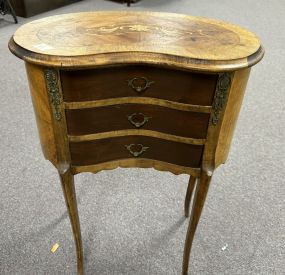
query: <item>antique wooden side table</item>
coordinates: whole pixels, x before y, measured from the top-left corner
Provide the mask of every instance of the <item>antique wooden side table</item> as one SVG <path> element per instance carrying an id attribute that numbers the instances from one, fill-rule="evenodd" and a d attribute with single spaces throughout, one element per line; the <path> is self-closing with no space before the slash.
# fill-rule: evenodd
<path id="1" fill-rule="evenodd" d="M 259 40 L 254 34 L 237 26 L 219 21 L 176 14 L 147 12 L 101 12 L 58 15 L 31 22 L 19 28 L 9 42 L 9 49 L 25 62 L 42 148 L 44 155 L 58 170 L 71 222 L 76 245 L 78 274 L 83 274 L 83 252 L 74 184 L 74 175 L 83 172 L 93 172 L 120 167 L 131 167 L 152 168 L 177 174 L 184 173 L 189 174 L 190 178 L 185 201 L 185 217 L 189 216 L 189 203 L 193 196 L 193 203 L 184 250 L 182 274 L 187 274 L 190 251 L 195 231 L 199 220 L 213 172 L 218 166 L 226 161 L 233 133 L 245 90 L 251 67 L 263 58 L 264 52 Z"/>

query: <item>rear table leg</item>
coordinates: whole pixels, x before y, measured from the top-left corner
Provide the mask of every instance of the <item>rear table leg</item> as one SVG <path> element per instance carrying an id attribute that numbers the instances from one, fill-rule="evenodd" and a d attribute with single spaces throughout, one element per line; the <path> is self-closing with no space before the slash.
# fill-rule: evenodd
<path id="1" fill-rule="evenodd" d="M 193 208 L 192 210 L 185 242 L 183 261 L 182 273 L 183 275 L 187 275 L 188 273 L 189 258 L 195 232 L 200 218 L 207 194 L 211 179 L 211 176 L 206 173 L 208 172 L 202 171 L 199 179 L 198 180 L 195 192 L 195 195 L 193 203 Z"/>

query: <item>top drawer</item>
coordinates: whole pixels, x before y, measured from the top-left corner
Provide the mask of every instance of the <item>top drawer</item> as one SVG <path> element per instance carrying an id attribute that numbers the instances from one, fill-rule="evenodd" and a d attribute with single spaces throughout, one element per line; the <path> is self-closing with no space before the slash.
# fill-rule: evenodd
<path id="1" fill-rule="evenodd" d="M 61 71 L 61 77 L 63 94 L 65 102 L 73 102 L 97 100 L 125 97 L 141 97 L 139 96 L 163 99 L 187 104 L 211 106 L 214 94 L 217 77 L 217 75 L 211 75 L 196 73 L 146 66 L 127 66 L 125 67 L 108 68 L 71 71 Z"/>

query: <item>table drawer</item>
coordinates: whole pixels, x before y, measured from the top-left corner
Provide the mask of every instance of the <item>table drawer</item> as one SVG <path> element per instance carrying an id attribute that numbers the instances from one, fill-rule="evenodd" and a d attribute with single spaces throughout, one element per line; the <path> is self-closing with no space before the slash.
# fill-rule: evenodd
<path id="1" fill-rule="evenodd" d="M 73 71 L 62 71 L 61 76 L 62 86 L 65 102 L 75 102 L 97 100 L 125 97 L 136 97 L 141 96 L 145 97 L 158 98 L 166 100 L 189 104 L 210 106 L 212 103 L 217 77 L 217 75 L 195 73 L 147 66 L 129 66 L 123 67 Z"/>
<path id="2" fill-rule="evenodd" d="M 203 145 L 192 145 L 164 140 L 156 138 L 144 136 L 125 136 L 123 137 L 118 137 L 95 140 L 96 141 L 72 142 L 70 144 L 71 160 L 73 166 L 81 166 L 92 165 L 108 161 L 132 158 L 143 158 L 157 160 L 183 166 L 196 168 L 200 166 L 203 150 Z"/>
<path id="3" fill-rule="evenodd" d="M 67 126 L 69 135 L 85 135 L 104 132 L 131 129 L 140 129 L 151 130 L 179 136 L 204 139 L 206 137 L 209 118 L 209 114 L 177 110 L 159 106 L 140 104 L 123 104 L 119 105 L 115 105 L 94 108 L 82 109 L 66 110 Z"/>

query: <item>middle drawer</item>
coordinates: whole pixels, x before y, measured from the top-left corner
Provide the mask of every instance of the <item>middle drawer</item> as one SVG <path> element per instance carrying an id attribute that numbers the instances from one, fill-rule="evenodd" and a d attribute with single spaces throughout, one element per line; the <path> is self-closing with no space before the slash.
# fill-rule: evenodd
<path id="1" fill-rule="evenodd" d="M 69 135 L 84 135 L 131 129 L 142 129 L 155 131 L 180 136 L 201 139 L 206 138 L 209 118 L 209 113 L 202 113 L 178 110 L 155 105 L 141 104 L 121 104 L 117 105 L 83 109 L 74 109 L 66 110 L 67 127 Z"/>

